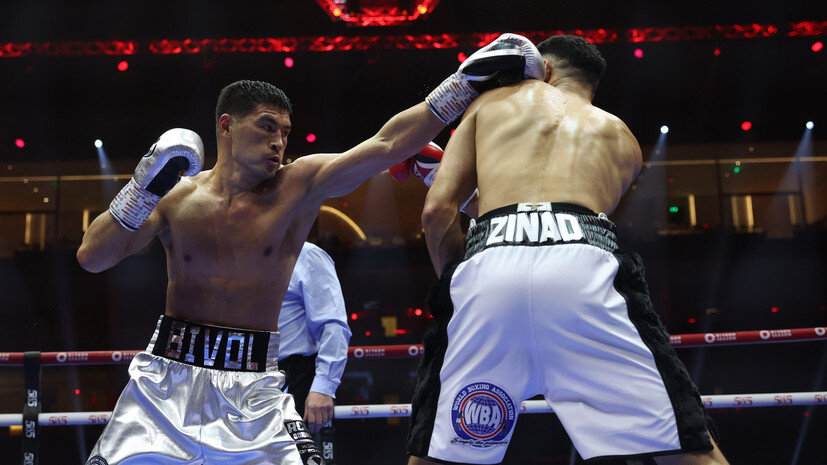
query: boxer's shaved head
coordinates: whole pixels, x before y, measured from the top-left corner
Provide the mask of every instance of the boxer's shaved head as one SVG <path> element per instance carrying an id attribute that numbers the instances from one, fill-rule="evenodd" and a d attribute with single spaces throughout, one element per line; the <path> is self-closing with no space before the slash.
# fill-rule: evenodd
<path id="1" fill-rule="evenodd" d="M 289 99 L 283 91 L 269 83 L 260 81 L 242 80 L 230 84 L 223 88 L 218 98 L 215 115 L 217 127 L 221 114 L 228 114 L 237 118 L 245 116 L 251 112 L 260 104 L 268 104 L 284 110 L 291 116 L 293 111 L 292 105 Z"/>
<path id="2" fill-rule="evenodd" d="M 598 84 L 606 69 L 606 61 L 595 46 L 582 37 L 574 35 L 555 35 L 538 44 L 537 48 L 546 60 L 562 74 L 572 77 L 589 85 L 593 90 L 597 88 Z"/>

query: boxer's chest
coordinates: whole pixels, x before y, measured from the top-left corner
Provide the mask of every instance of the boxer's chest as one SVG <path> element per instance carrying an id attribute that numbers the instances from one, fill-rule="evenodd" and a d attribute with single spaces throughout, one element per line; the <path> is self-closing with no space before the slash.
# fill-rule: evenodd
<path id="1" fill-rule="evenodd" d="M 258 268 L 257 264 L 263 264 L 274 259 L 280 247 L 291 219 L 291 209 L 282 202 L 263 202 L 259 199 L 238 199 L 231 202 L 222 201 L 206 196 L 190 198 L 186 204 L 169 212 L 168 216 L 172 255 L 178 263 L 216 267 L 225 267 L 237 270 Z"/>

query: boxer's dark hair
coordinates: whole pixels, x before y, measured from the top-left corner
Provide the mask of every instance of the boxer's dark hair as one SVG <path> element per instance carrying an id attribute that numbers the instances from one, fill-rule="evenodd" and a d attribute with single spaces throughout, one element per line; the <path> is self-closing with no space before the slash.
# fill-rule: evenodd
<path id="1" fill-rule="evenodd" d="M 221 90 L 216 106 L 216 126 L 221 115 L 225 113 L 234 116 L 245 116 L 254 110 L 258 104 L 269 104 L 286 111 L 292 116 L 293 109 L 289 99 L 283 91 L 269 83 L 260 81 L 242 80 L 228 85 Z"/>
<path id="2" fill-rule="evenodd" d="M 590 85 L 595 90 L 606 69 L 606 61 L 595 46 L 582 37 L 574 35 L 555 35 L 538 44 L 537 48 L 543 56 L 555 66 Z"/>

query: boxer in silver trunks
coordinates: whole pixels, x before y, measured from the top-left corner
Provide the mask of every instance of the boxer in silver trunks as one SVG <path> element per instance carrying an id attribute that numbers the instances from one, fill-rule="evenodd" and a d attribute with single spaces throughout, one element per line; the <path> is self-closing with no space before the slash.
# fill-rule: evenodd
<path id="1" fill-rule="evenodd" d="M 307 155 L 287 165 L 282 164 L 291 127 L 291 105 L 284 92 L 268 83 L 241 80 L 222 89 L 216 109 L 217 161 L 213 168 L 202 172 L 203 148 L 199 135 L 181 128 L 165 132 L 140 162 L 134 176 L 110 205 L 88 228 L 76 257 L 83 268 L 93 272 L 104 271 L 141 249 L 158 236 L 167 255 L 168 284 L 165 309 L 147 350 L 137 355 L 130 367 L 130 380 L 88 462 L 93 465 L 162 463 L 317 464 L 322 462 L 290 398 L 281 392 L 285 380 L 277 368 L 278 335 L 276 321 L 296 260 L 324 199 L 349 193 L 370 177 L 418 152 L 485 89 L 498 85 L 500 72 L 521 79 L 528 62 L 525 54 L 537 50 L 524 37 L 503 37 L 482 50 L 484 75 L 474 76 L 459 71 L 450 76 L 421 103 L 394 116 L 374 136 L 344 153 Z"/>
<path id="2" fill-rule="evenodd" d="M 640 170 L 642 153 L 635 138 L 619 118 L 590 104 L 606 63 L 594 46 L 578 36 L 555 36 L 538 45 L 547 66 L 544 79 L 524 81 L 487 92 L 471 105 L 448 143 L 422 214 L 428 248 L 439 279 L 428 300 L 438 324 L 426 335 L 426 353 L 420 366 L 408 444 L 410 464 L 439 463 L 494 464 L 502 460 L 523 400 L 541 393 L 558 416 L 581 456 L 588 462 L 609 458 L 652 458 L 659 464 L 727 464 L 710 433 L 711 429 L 697 391 L 670 346 L 667 334 L 651 305 L 639 257 L 617 247 L 613 224 L 608 219 Z M 460 207 L 480 221 L 463 236 L 460 227 Z M 479 198 L 465 206 L 477 187 Z"/>

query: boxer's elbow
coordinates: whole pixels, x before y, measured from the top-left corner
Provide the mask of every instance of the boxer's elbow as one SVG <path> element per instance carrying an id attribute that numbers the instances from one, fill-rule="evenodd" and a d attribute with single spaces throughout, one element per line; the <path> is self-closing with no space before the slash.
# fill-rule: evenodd
<path id="1" fill-rule="evenodd" d="M 76 253 L 76 257 L 79 264 L 84 270 L 94 273 L 98 273 L 107 269 L 109 265 L 103 262 L 94 252 L 91 247 L 84 243 L 80 247 Z"/>
<path id="2" fill-rule="evenodd" d="M 426 202 L 421 217 L 423 227 L 427 230 L 442 229 L 449 224 L 452 223 L 457 214 L 457 210 L 456 206 L 450 205 L 440 202 Z"/>
<path id="3" fill-rule="evenodd" d="M 84 270 L 91 272 L 96 273 L 100 271 L 94 266 L 95 264 L 92 255 L 86 246 L 81 245 L 76 254 L 76 257 L 79 264 Z"/>

